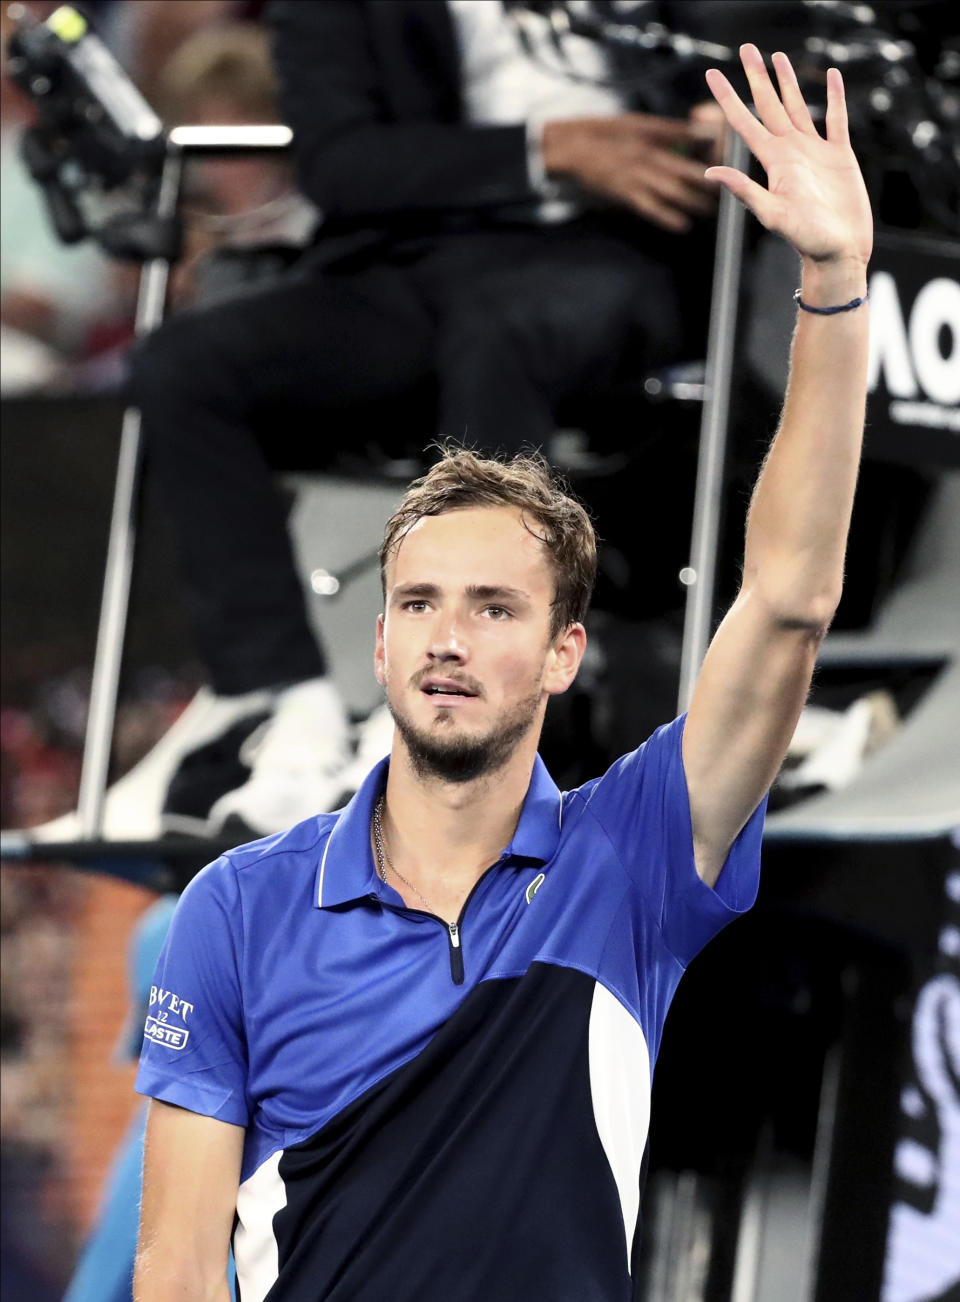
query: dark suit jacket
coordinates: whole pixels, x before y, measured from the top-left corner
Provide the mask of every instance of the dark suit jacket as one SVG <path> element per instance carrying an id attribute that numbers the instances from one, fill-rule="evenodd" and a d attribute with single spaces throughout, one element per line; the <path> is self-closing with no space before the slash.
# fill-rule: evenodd
<path id="1" fill-rule="evenodd" d="M 294 132 L 294 156 L 299 186 L 323 213 L 316 247 L 306 258 L 319 267 L 380 255 L 387 245 L 458 229 L 496 228 L 520 217 L 529 221 L 531 206 L 539 197 L 529 183 L 526 125 L 476 126 L 465 121 L 459 48 L 447 0 L 273 0 L 266 11 L 272 30 L 282 115 Z M 677 242 L 622 208 L 593 213 L 593 225 L 620 234 L 670 261 L 676 256 Z M 682 112 L 681 106 L 656 103 L 644 92 L 643 107 Z"/>
<path id="2" fill-rule="evenodd" d="M 328 235 L 362 227 L 435 227 L 457 213 L 465 216 L 530 203 L 535 197 L 528 180 L 525 126 L 468 127 L 464 121 L 458 46 L 446 0 L 276 0 L 269 8 L 283 117 L 295 133 L 295 161 L 301 190 L 323 211 Z"/>

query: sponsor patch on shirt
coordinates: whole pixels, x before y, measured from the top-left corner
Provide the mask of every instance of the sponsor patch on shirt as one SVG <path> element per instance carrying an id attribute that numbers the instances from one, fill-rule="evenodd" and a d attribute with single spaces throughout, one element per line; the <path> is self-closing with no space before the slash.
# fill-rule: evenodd
<path id="1" fill-rule="evenodd" d="M 164 1022 L 153 1016 L 147 1015 L 144 1030 L 144 1037 L 160 1045 L 177 1050 L 183 1050 L 189 1038 L 189 1032 L 186 1028 L 180 1027 Z"/>
<path id="2" fill-rule="evenodd" d="M 153 985 L 150 990 L 149 1005 L 150 1011 L 145 1021 L 144 1036 L 155 1043 L 176 1050 L 183 1050 L 189 1038 L 189 1031 L 185 1025 L 179 1025 L 171 1021 L 172 1017 L 185 1024 L 190 1015 L 194 1010 L 194 1004 L 170 990 Z"/>

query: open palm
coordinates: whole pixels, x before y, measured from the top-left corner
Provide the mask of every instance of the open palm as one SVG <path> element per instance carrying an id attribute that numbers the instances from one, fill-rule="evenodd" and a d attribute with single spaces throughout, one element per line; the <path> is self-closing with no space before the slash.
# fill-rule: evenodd
<path id="1" fill-rule="evenodd" d="M 758 117 L 747 108 L 722 72 L 711 68 L 706 81 L 732 129 L 738 132 L 766 171 L 767 188 L 735 169 L 721 166 L 708 169 L 707 177 L 722 184 L 747 205 L 766 228 L 784 237 L 802 255 L 818 261 L 853 259 L 867 263 L 872 249 L 872 213 L 860 169 L 849 140 L 843 82 L 839 70 L 831 68 L 827 75 L 826 139 L 818 133 L 801 93 L 790 61 L 782 52 L 772 55 L 780 92 L 776 91 L 757 47 L 748 43 L 739 49 Z"/>

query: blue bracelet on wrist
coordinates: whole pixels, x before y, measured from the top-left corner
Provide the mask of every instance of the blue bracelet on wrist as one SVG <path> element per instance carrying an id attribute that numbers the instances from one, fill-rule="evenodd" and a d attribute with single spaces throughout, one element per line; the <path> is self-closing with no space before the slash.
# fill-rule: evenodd
<path id="1" fill-rule="evenodd" d="M 797 289 L 794 293 L 794 300 L 801 309 L 809 313 L 820 315 L 832 315 L 853 310 L 867 302 L 869 298 L 869 291 L 861 297 L 857 297 L 842 305 L 826 307 L 816 307 L 804 303 L 801 297 L 801 290 Z"/>

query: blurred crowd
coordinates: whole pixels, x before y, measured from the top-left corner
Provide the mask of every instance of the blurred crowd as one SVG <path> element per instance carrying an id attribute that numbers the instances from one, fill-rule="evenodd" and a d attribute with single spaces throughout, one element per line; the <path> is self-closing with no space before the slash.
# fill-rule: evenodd
<path id="1" fill-rule="evenodd" d="M 0 226 L 2 357 L 0 391 L 6 396 L 35 392 L 88 392 L 117 387 L 124 375 L 123 360 L 132 338 L 139 266 L 110 259 L 89 240 L 68 247 L 56 238 L 40 189 L 29 176 L 19 153 L 23 129 L 33 121 L 34 105 L 13 83 L 4 66 L 0 79 L 2 105 Z M 261 124 L 277 122 L 276 89 L 266 33 L 258 22 L 260 4 L 234 0 L 101 0 L 82 6 L 94 18 L 98 33 L 166 124 Z M 191 163 L 184 186 L 185 251 L 171 283 L 171 308 L 192 301 L 204 255 L 216 246 L 277 240 L 304 243 L 315 223 L 314 209 L 292 189 L 285 165 L 267 161 L 221 161 Z M 3 4 L 2 35 L 4 50 L 15 27 L 16 6 Z M 43 20 L 57 7 L 53 0 L 34 0 L 21 6 Z"/>
<path id="2" fill-rule="evenodd" d="M 29 1296 L 35 1302 L 58 1298 L 76 1257 L 80 1231 L 65 1178 L 71 1091 L 73 1087 L 69 991 L 73 989 L 78 913 L 83 903 L 85 882 L 76 872 L 60 866 L 18 868 L 5 863 L 0 879 L 0 1154 L 2 1192 L 0 1230 L 3 1296 L 14 1299 Z M 45 681 L 29 706 L 6 706 L 0 714 L 0 816 L 4 829 L 33 827 L 75 806 L 89 693 L 89 671 L 79 670 Z M 135 764 L 173 723 L 192 690 L 159 669 L 141 670 L 117 713 L 116 762 L 123 770 Z"/>
<path id="3" fill-rule="evenodd" d="M 76 919 L 84 882 L 64 868 L 5 867 L 0 882 L 2 913 L 2 976 L 0 1003 L 0 1129 L 2 1133 L 2 1284 L 5 1297 L 58 1298 L 75 1259 L 79 1239 L 63 1181 L 71 1084 L 68 1003 Z M 0 358 L 0 390 L 4 398 L 40 392 L 81 393 L 114 388 L 123 380 L 125 355 L 132 340 L 139 266 L 109 259 L 90 241 L 67 247 L 55 235 L 42 195 L 20 157 L 20 139 L 35 114 L 29 99 L 12 83 L 5 66 L 0 74 Z M 85 0 L 100 35 L 165 123 L 267 123 L 277 121 L 275 84 L 258 5 L 228 0 Z M 5 706 L 0 717 L 0 822 L 5 829 L 35 827 L 75 807 L 89 688 L 86 668 L 41 683 L 33 702 Z M 224 243 L 270 240 L 280 232 L 303 240 L 313 225 L 312 208 L 292 193 L 285 167 L 272 163 L 222 162 L 191 167 L 185 185 L 186 254 L 174 274 L 170 293 L 176 307 L 191 302 L 204 253 Z M 118 710 L 114 760 L 121 772 L 132 766 L 170 728 L 192 690 L 160 670 L 144 670 Z M 4 3 L 1 11 L 3 52 L 15 27 L 16 7 Z M 58 6 L 50 0 L 23 5 L 42 21 Z"/>
<path id="4" fill-rule="evenodd" d="M 6 1297 L 58 1298 L 79 1246 L 62 1180 L 71 1082 L 67 1018 L 75 916 L 83 884 L 76 874 L 56 867 L 5 868 L 0 879 L 2 914 L 2 982 L 0 986 L 0 1130 L 2 1134 L 2 1284 Z M 5 68 L 0 75 L 0 357 L 0 392 L 6 397 L 41 392 L 89 392 L 119 385 L 132 336 L 139 267 L 107 258 L 89 240 L 69 247 L 57 239 L 38 188 L 20 158 L 20 138 L 35 112 L 28 98 L 13 84 Z M 265 34 L 256 23 L 258 6 L 227 0 L 99 0 L 86 2 L 99 33 L 165 122 L 276 122 L 275 90 Z M 89 670 L 79 670 L 42 683 L 32 703 L 4 706 L 0 720 L 0 821 L 5 829 L 34 827 L 75 807 L 89 687 Z M 195 273 L 205 251 L 225 241 L 271 238 L 278 228 L 310 231 L 310 207 L 292 197 L 285 169 L 273 164 L 227 162 L 193 167 L 186 185 L 187 253 L 171 284 L 174 303 L 182 306 L 193 297 Z M 117 714 L 116 763 L 123 772 L 169 728 L 191 692 L 159 671 L 143 671 Z M 15 24 L 15 7 L 4 3 L 0 14 L 4 51 Z M 47 0 L 24 5 L 43 21 L 57 6 Z"/>
<path id="5" fill-rule="evenodd" d="M 0 753 L 2 760 L 0 791 L 0 824 L 5 829 L 25 829 L 40 825 L 73 808 L 76 804 L 90 687 L 90 670 L 80 668 L 41 682 L 34 701 L 27 705 L 5 705 L 0 715 Z M 190 698 L 192 688 L 159 667 L 147 666 L 137 673 L 128 696 L 118 704 L 112 761 L 119 772 L 126 772 L 142 758 L 175 721 Z"/>
<path id="6" fill-rule="evenodd" d="M 71 934 L 78 889 L 77 876 L 58 868 L 4 869 L 0 880 L 2 980 L 0 987 L 0 1104 L 2 1211 L 0 1226 L 4 1296 L 24 1297 L 23 1285 L 30 1281 L 36 1302 L 43 1302 L 71 1265 L 75 1248 L 62 1176 L 71 1070 L 65 991 L 68 987 L 73 950 Z"/>

